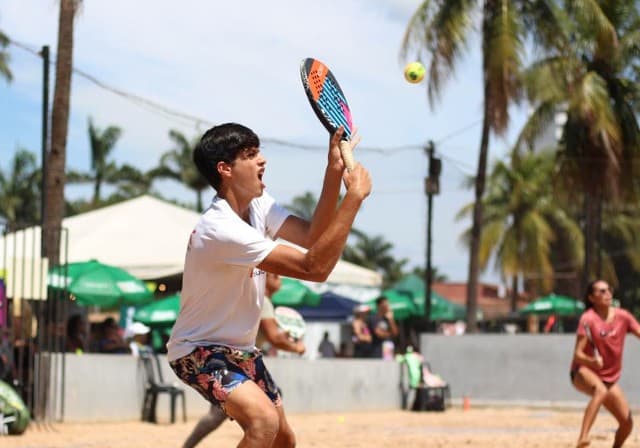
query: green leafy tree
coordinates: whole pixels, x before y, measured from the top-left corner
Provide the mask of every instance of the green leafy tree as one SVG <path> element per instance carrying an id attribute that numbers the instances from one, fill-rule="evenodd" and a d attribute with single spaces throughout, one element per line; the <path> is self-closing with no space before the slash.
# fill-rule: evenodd
<path id="1" fill-rule="evenodd" d="M 35 224 L 39 219 L 40 212 L 39 207 L 40 203 L 39 196 L 40 187 L 39 183 L 41 178 L 34 154 L 24 149 L 19 149 L 10 162 L 10 168 L 6 171 L 0 170 L 0 215 L 4 218 L 6 229 L 10 231 L 29 225 Z"/>
<path id="2" fill-rule="evenodd" d="M 9 65 L 10 56 L 6 49 L 10 42 L 9 38 L 5 34 L 0 31 L 0 73 L 7 81 L 11 81 L 13 77 Z"/>
<path id="3" fill-rule="evenodd" d="M 423 54 L 428 58 L 428 94 L 432 107 L 440 94 L 443 83 L 455 72 L 456 64 L 461 60 L 470 38 L 479 32 L 481 41 L 483 84 L 483 120 L 475 185 L 475 197 L 470 238 L 469 269 L 467 295 L 467 329 L 472 332 L 477 331 L 477 294 L 481 229 L 483 218 L 483 197 L 485 191 L 487 160 L 491 133 L 503 135 L 509 124 L 509 103 L 519 100 L 521 93 L 519 74 L 525 55 L 524 42 L 528 39 L 544 47 L 551 45 L 556 32 L 557 25 L 554 12 L 554 1 L 535 1 L 491 0 L 476 1 L 466 0 L 447 0 L 435 1 L 425 0 L 418 8 L 409 22 L 402 47 L 402 56 L 415 49 L 419 60 Z M 479 30 L 473 27 L 479 23 Z"/>
<path id="4" fill-rule="evenodd" d="M 318 200 L 315 195 L 311 192 L 306 192 L 301 196 L 297 196 L 293 198 L 291 204 L 285 205 L 286 208 L 299 217 L 307 220 L 311 220 L 313 216 Z"/>
<path id="5" fill-rule="evenodd" d="M 405 259 L 399 260 L 395 259 L 391 253 L 393 249 L 393 244 L 385 240 L 383 236 L 379 235 L 372 237 L 359 230 L 352 229 L 352 233 L 356 240 L 354 244 L 348 244 L 345 248 L 343 254 L 343 259 L 363 267 L 383 273 L 383 286 L 391 285 L 401 279 L 405 275 L 403 269 L 409 260 Z"/>
<path id="6" fill-rule="evenodd" d="M 175 180 L 183 184 L 190 189 L 195 191 L 197 196 L 196 206 L 198 211 L 203 211 L 202 192 L 209 187 L 207 180 L 200 174 L 193 162 L 193 152 L 198 142 L 197 139 L 190 141 L 181 133 L 175 130 L 171 130 L 168 135 L 173 142 L 175 147 L 161 155 L 159 166 L 150 171 L 150 175 L 154 178 L 167 178 Z"/>
<path id="7" fill-rule="evenodd" d="M 554 157 L 553 153 L 527 153 L 523 155 L 513 152 L 509 164 L 501 161 L 496 163 L 488 179 L 488 190 L 483 202 L 485 212 L 482 225 L 483 229 L 480 242 L 479 260 L 481 269 L 486 269 L 491 258 L 495 260 L 496 268 L 504 278 L 511 280 L 511 310 L 515 312 L 520 281 L 536 279 L 544 292 L 552 291 L 554 273 L 551 255 L 552 243 L 556 238 L 555 227 L 569 235 L 573 257 L 581 257 L 582 234 L 578 225 L 553 199 L 552 183 L 548 181 L 552 177 Z M 467 216 L 472 210 L 474 204 L 469 204 L 458 214 L 458 218 Z M 465 237 L 468 242 L 470 232 L 466 231 Z"/>
<path id="8" fill-rule="evenodd" d="M 439 271 L 438 267 L 432 267 L 431 274 L 433 282 L 446 282 L 449 280 L 447 275 L 444 273 Z M 426 269 L 423 267 L 415 266 L 411 272 L 413 274 L 423 279 L 425 278 Z"/>
<path id="9" fill-rule="evenodd" d="M 92 203 L 95 207 L 100 201 L 102 185 L 106 181 L 108 177 L 112 177 L 117 169 L 114 163 L 108 163 L 108 159 L 122 133 L 121 128 L 114 126 L 110 126 L 103 130 L 98 129 L 94 124 L 90 117 L 88 123 L 88 127 L 91 155 L 91 165 L 93 185 L 93 194 Z"/>
<path id="10" fill-rule="evenodd" d="M 602 275 L 603 269 L 599 238 L 603 227 L 602 211 L 605 204 L 609 207 L 638 205 L 638 157 L 640 149 L 640 130 L 637 119 L 640 90 L 638 74 L 638 55 L 640 51 L 640 20 L 637 2 L 630 0 L 618 0 L 607 2 L 568 2 L 568 8 L 562 18 L 563 26 L 556 39 L 556 50 L 547 57 L 533 64 L 526 72 L 524 78 L 530 100 L 535 108 L 518 141 L 522 147 L 531 147 L 536 138 L 551 124 L 560 110 L 566 115 L 557 160 L 561 181 L 558 193 L 568 192 L 571 197 L 564 200 L 575 202 L 581 198 L 585 256 L 581 288 L 592 275 Z"/>

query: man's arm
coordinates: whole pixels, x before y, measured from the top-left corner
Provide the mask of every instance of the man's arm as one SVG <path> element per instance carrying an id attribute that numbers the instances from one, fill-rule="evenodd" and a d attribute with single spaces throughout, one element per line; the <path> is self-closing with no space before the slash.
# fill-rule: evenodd
<path id="1" fill-rule="evenodd" d="M 334 217 L 339 196 L 344 166 L 340 153 L 339 144 L 344 130 L 340 128 L 330 139 L 328 162 L 325 173 L 322 191 L 312 218 L 310 222 L 295 216 L 291 216 L 286 219 L 277 235 L 284 239 L 307 249 L 313 246 Z M 353 150 L 361 140 L 355 129 L 349 144 Z"/>
<path id="2" fill-rule="evenodd" d="M 273 318 L 265 318 L 260 320 L 260 329 L 269 343 L 276 348 L 279 349 L 295 353 L 302 354 L 305 352 L 305 344 L 301 341 L 293 341 L 289 338 L 288 334 L 280 329 L 275 319 Z"/>
<path id="3" fill-rule="evenodd" d="M 301 279 L 319 282 L 324 282 L 335 266 L 341 255 L 351 228 L 361 204 L 371 191 L 371 181 L 369 173 L 358 163 L 353 171 L 344 175 L 347 192 L 334 218 L 330 222 L 326 229 L 306 253 L 285 245 L 277 245 L 258 266 L 260 269 L 278 274 Z M 282 236 L 279 231 L 278 236 Z"/>

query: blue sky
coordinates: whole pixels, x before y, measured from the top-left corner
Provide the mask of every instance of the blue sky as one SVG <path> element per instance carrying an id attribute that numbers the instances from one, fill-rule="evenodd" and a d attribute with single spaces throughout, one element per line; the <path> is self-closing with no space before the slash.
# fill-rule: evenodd
<path id="1" fill-rule="evenodd" d="M 299 80 L 299 64 L 306 56 L 321 59 L 334 71 L 344 90 L 363 139 L 356 157 L 371 171 L 375 187 L 354 225 L 372 235 L 381 235 L 394 245 L 394 256 L 409 259 L 409 266 L 425 264 L 426 201 L 422 187 L 428 166 L 422 147 L 432 139 L 443 162 L 440 195 L 434 198 L 433 263 L 453 281 L 466 280 L 469 254 L 458 238 L 471 221 L 454 221 L 457 211 L 472 200 L 474 192 L 461 187 L 464 177 L 476 172 L 482 105 L 479 49 L 472 46 L 453 78 L 446 84 L 442 99 L 432 111 L 427 100 L 425 83 L 414 85 L 404 82 L 400 46 L 406 25 L 419 0 L 327 0 L 319 3 L 302 0 L 223 2 L 188 0 L 178 3 L 166 0 L 110 1 L 85 0 L 76 22 L 74 66 L 113 87 L 201 119 L 201 123 L 164 114 L 117 95 L 78 76 L 73 77 L 67 167 L 79 170 L 89 170 L 88 116 L 100 129 L 114 124 L 124 130 L 113 154 L 114 161 L 148 169 L 156 165 L 160 155 L 172 147 L 167 133 L 174 128 L 190 137 L 200 134 L 212 123 L 236 121 L 253 128 L 265 142 L 262 149 L 268 160 L 265 182 L 269 191 L 283 204 L 307 191 L 319 195 L 326 157 L 326 150 L 306 150 L 270 143 L 269 138 L 324 147 L 329 138 L 311 111 Z M 25 50 L 10 46 L 13 83 L 0 82 L 0 164 L 4 169 L 18 146 L 40 153 L 42 60 Z M 36 50 L 47 44 L 55 54 L 58 4 L 55 0 L 0 0 L 0 29 L 12 39 Z M 512 110 L 511 132 L 503 139 L 492 139 L 490 159 L 503 157 L 524 119 L 523 108 Z M 195 196 L 176 183 L 169 181 L 154 184 L 154 188 L 166 197 L 195 202 Z M 89 196 L 88 188 L 67 187 L 68 196 Z M 496 281 L 499 277 L 492 271 L 482 274 L 482 280 Z"/>

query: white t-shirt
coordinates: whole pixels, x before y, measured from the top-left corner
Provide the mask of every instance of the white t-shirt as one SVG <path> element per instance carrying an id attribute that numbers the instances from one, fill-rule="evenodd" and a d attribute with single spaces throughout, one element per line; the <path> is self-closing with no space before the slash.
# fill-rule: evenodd
<path id="1" fill-rule="evenodd" d="M 185 261 L 180 311 L 167 344 L 169 362 L 190 354 L 195 347 L 214 344 L 224 345 L 243 350 L 251 350 L 254 346 L 265 289 L 265 272 L 256 268 L 277 245 L 272 239 L 290 213 L 275 203 L 274 199 L 266 193 L 250 203 L 250 225 L 240 218 L 225 200 L 216 196 L 211 205 L 202 215 L 190 237 Z"/>
<path id="2" fill-rule="evenodd" d="M 267 319 L 275 319 L 275 309 L 270 299 L 264 299 L 263 304 L 260 316 L 260 321 Z M 268 342 L 263 332 L 260 329 L 257 334 L 256 341 L 256 346 L 261 349 Z"/>

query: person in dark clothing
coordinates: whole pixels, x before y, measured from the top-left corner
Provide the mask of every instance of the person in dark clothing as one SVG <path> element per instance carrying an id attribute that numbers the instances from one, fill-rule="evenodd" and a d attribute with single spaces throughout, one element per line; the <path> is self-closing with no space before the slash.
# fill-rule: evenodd
<path id="1" fill-rule="evenodd" d="M 398 335 L 398 329 L 393 316 L 393 312 L 386 297 L 380 296 L 376 301 L 376 312 L 369 317 L 368 322 L 369 329 L 372 336 L 371 353 L 371 358 L 383 358 L 383 345 L 386 341 L 393 343 L 393 339 Z"/>

